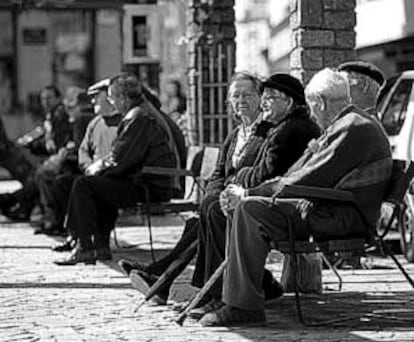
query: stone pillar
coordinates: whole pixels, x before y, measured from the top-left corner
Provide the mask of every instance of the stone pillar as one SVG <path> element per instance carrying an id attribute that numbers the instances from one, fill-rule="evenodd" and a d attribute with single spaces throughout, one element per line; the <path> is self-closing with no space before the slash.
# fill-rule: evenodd
<path id="1" fill-rule="evenodd" d="M 189 0 L 187 30 L 188 74 L 188 95 L 189 127 L 192 138 L 189 143 L 203 145 L 217 145 L 222 143 L 232 123 L 225 115 L 226 85 L 234 71 L 235 63 L 235 27 L 234 0 Z"/>
<path id="2" fill-rule="evenodd" d="M 355 45 L 355 33 L 356 15 L 355 10 L 356 4 L 356 0 L 291 0 L 291 6 L 290 23 L 292 31 L 292 45 L 293 47 L 290 58 L 290 62 L 292 75 L 296 76 L 306 84 L 314 73 L 324 67 L 335 66 L 342 62 L 356 58 Z"/>

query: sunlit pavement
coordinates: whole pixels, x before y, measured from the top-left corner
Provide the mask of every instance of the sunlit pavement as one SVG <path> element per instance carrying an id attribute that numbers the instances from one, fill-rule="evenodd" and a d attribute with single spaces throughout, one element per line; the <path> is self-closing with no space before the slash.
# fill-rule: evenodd
<path id="1" fill-rule="evenodd" d="M 401 321 L 379 319 L 354 319 L 337 328 L 304 328 L 296 319 L 293 296 L 287 295 L 267 307 L 267 323 L 264 327 L 222 328 L 203 328 L 195 321 L 187 320 L 182 328 L 173 321 L 178 317 L 170 305 L 175 301 L 181 301 L 194 295 L 194 289 L 189 284 L 193 265 L 189 266 L 172 288 L 168 307 L 144 305 L 138 312 L 134 312 L 141 295 L 130 287 L 129 279 L 123 276 L 115 262 L 124 256 L 146 262 L 151 260 L 146 226 L 136 219 L 116 230 L 121 244 L 138 244 L 135 248 L 121 250 L 113 246 L 114 260 L 92 266 L 81 265 L 60 267 L 53 264 L 52 260 L 60 255 L 49 249 L 56 239 L 42 235 L 33 235 L 33 228 L 27 223 L 11 223 L 2 217 L 0 224 L 0 341 L 229 341 L 414 341 L 414 293 L 388 259 L 376 258 L 372 261 L 376 269 L 368 270 L 342 271 L 344 286 L 342 293 L 327 291 L 323 296 L 307 296 L 308 300 L 304 302 L 305 312 L 310 319 L 318 316 L 336 316 L 342 314 L 365 314 L 372 309 L 381 312 L 390 309 L 395 317 L 401 314 Z M 154 237 L 157 257 L 168 251 L 179 237 L 184 226 L 181 217 L 157 216 L 154 220 Z M 280 264 L 274 261 L 281 258 L 273 253 L 268 266 L 276 276 L 280 276 Z M 335 279 L 328 271 L 324 271 L 324 285 L 328 288 L 335 288 Z M 408 265 L 409 273 L 414 274 L 414 265 Z"/>

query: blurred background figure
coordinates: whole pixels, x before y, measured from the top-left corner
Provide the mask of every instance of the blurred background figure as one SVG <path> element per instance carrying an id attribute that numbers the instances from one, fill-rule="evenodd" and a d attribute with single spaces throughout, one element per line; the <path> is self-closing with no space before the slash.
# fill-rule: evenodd
<path id="1" fill-rule="evenodd" d="M 121 114 L 115 110 L 107 101 L 107 91 L 110 80 L 104 79 L 94 84 L 88 88 L 87 94 L 91 99 L 93 105 L 95 116 L 89 123 L 78 151 L 78 164 L 82 174 L 93 163 L 109 154 L 111 149 L 112 144 L 117 135 L 118 125 L 122 118 Z M 53 200 L 53 210 L 55 222 L 58 230 L 62 227 L 66 213 L 71 189 L 74 182 L 78 175 L 72 174 L 62 174 L 55 179 L 52 190 Z M 53 246 L 51 249 L 58 252 L 69 251 L 73 249 L 76 239 L 68 232 L 69 234 L 66 240 Z M 105 234 L 102 239 L 109 240 L 109 234 Z"/>
<path id="2" fill-rule="evenodd" d="M 53 85 L 48 85 L 43 88 L 40 95 L 42 108 L 44 115 L 44 119 L 43 123 L 21 137 L 17 139 L 17 145 L 27 148 L 32 154 L 39 156 L 41 159 L 55 154 L 60 148 L 64 147 L 71 137 L 72 130 L 68 115 L 62 102 L 61 94 L 58 88 Z M 24 179 L 23 184 L 23 188 L 11 194 L 9 194 L 0 201 L 3 215 L 13 220 L 30 220 L 31 213 L 36 204 L 38 197 L 37 187 L 33 179 L 35 167 L 29 168 L 27 162 L 22 160 L 25 159 L 17 152 L 15 161 L 19 159 L 25 169 L 17 172 L 21 167 L 15 162 L 9 162 L 9 170 L 13 177 L 14 173 L 21 174 Z"/>
<path id="3" fill-rule="evenodd" d="M 61 94 L 58 88 L 52 84 L 43 88 L 40 95 L 42 108 L 44 115 L 44 120 L 43 124 L 19 138 L 16 143 L 29 149 L 33 154 L 40 155 L 50 155 L 54 153 L 64 146 L 70 137 L 71 133 L 71 129 L 68 115 L 62 102 Z"/>
<path id="4" fill-rule="evenodd" d="M 166 95 L 164 103 L 162 108 L 165 113 L 172 118 L 182 131 L 185 137 L 188 146 L 188 118 L 186 112 L 186 97 L 182 90 L 181 83 L 177 80 L 169 80 L 166 85 L 165 91 Z"/>
<path id="5" fill-rule="evenodd" d="M 86 90 L 78 87 L 68 87 L 63 102 L 65 109 L 68 114 L 69 121 L 72 133 L 70 139 L 66 142 L 65 146 L 61 147 L 58 151 L 47 159 L 37 170 L 35 176 L 35 180 L 39 193 L 39 198 L 43 216 L 41 225 L 35 231 L 35 233 L 43 233 L 51 235 L 61 234 L 63 231 L 62 221 L 56 217 L 54 210 L 54 199 L 53 188 L 56 178 L 60 175 L 71 175 L 75 176 L 81 174 L 78 164 L 78 150 L 89 122 L 93 117 L 93 113 L 92 104 L 86 92 Z"/>

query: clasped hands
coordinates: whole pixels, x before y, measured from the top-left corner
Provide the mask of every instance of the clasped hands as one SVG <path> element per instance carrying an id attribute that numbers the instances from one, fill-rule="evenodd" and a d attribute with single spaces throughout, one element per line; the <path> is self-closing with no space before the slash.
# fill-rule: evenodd
<path id="1" fill-rule="evenodd" d="M 87 167 L 84 173 L 88 176 L 95 176 L 97 175 L 109 167 L 115 166 L 117 165 L 113 158 L 110 155 L 110 157 L 98 159 Z"/>
<path id="2" fill-rule="evenodd" d="M 233 212 L 238 203 L 244 198 L 246 197 L 247 191 L 242 186 L 234 184 L 229 184 L 220 194 L 219 201 L 221 210 L 226 217 L 232 212 Z"/>

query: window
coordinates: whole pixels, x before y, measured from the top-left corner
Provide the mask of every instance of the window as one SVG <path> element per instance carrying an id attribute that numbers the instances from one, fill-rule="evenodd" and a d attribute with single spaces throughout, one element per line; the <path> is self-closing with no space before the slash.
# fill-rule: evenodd
<path id="1" fill-rule="evenodd" d="M 410 98 L 413 80 L 404 79 L 398 84 L 397 88 L 391 98 L 389 103 L 386 108 L 382 118 L 382 122 L 385 129 L 388 135 L 392 136 L 397 135 L 400 131 L 404 122 Z"/>

